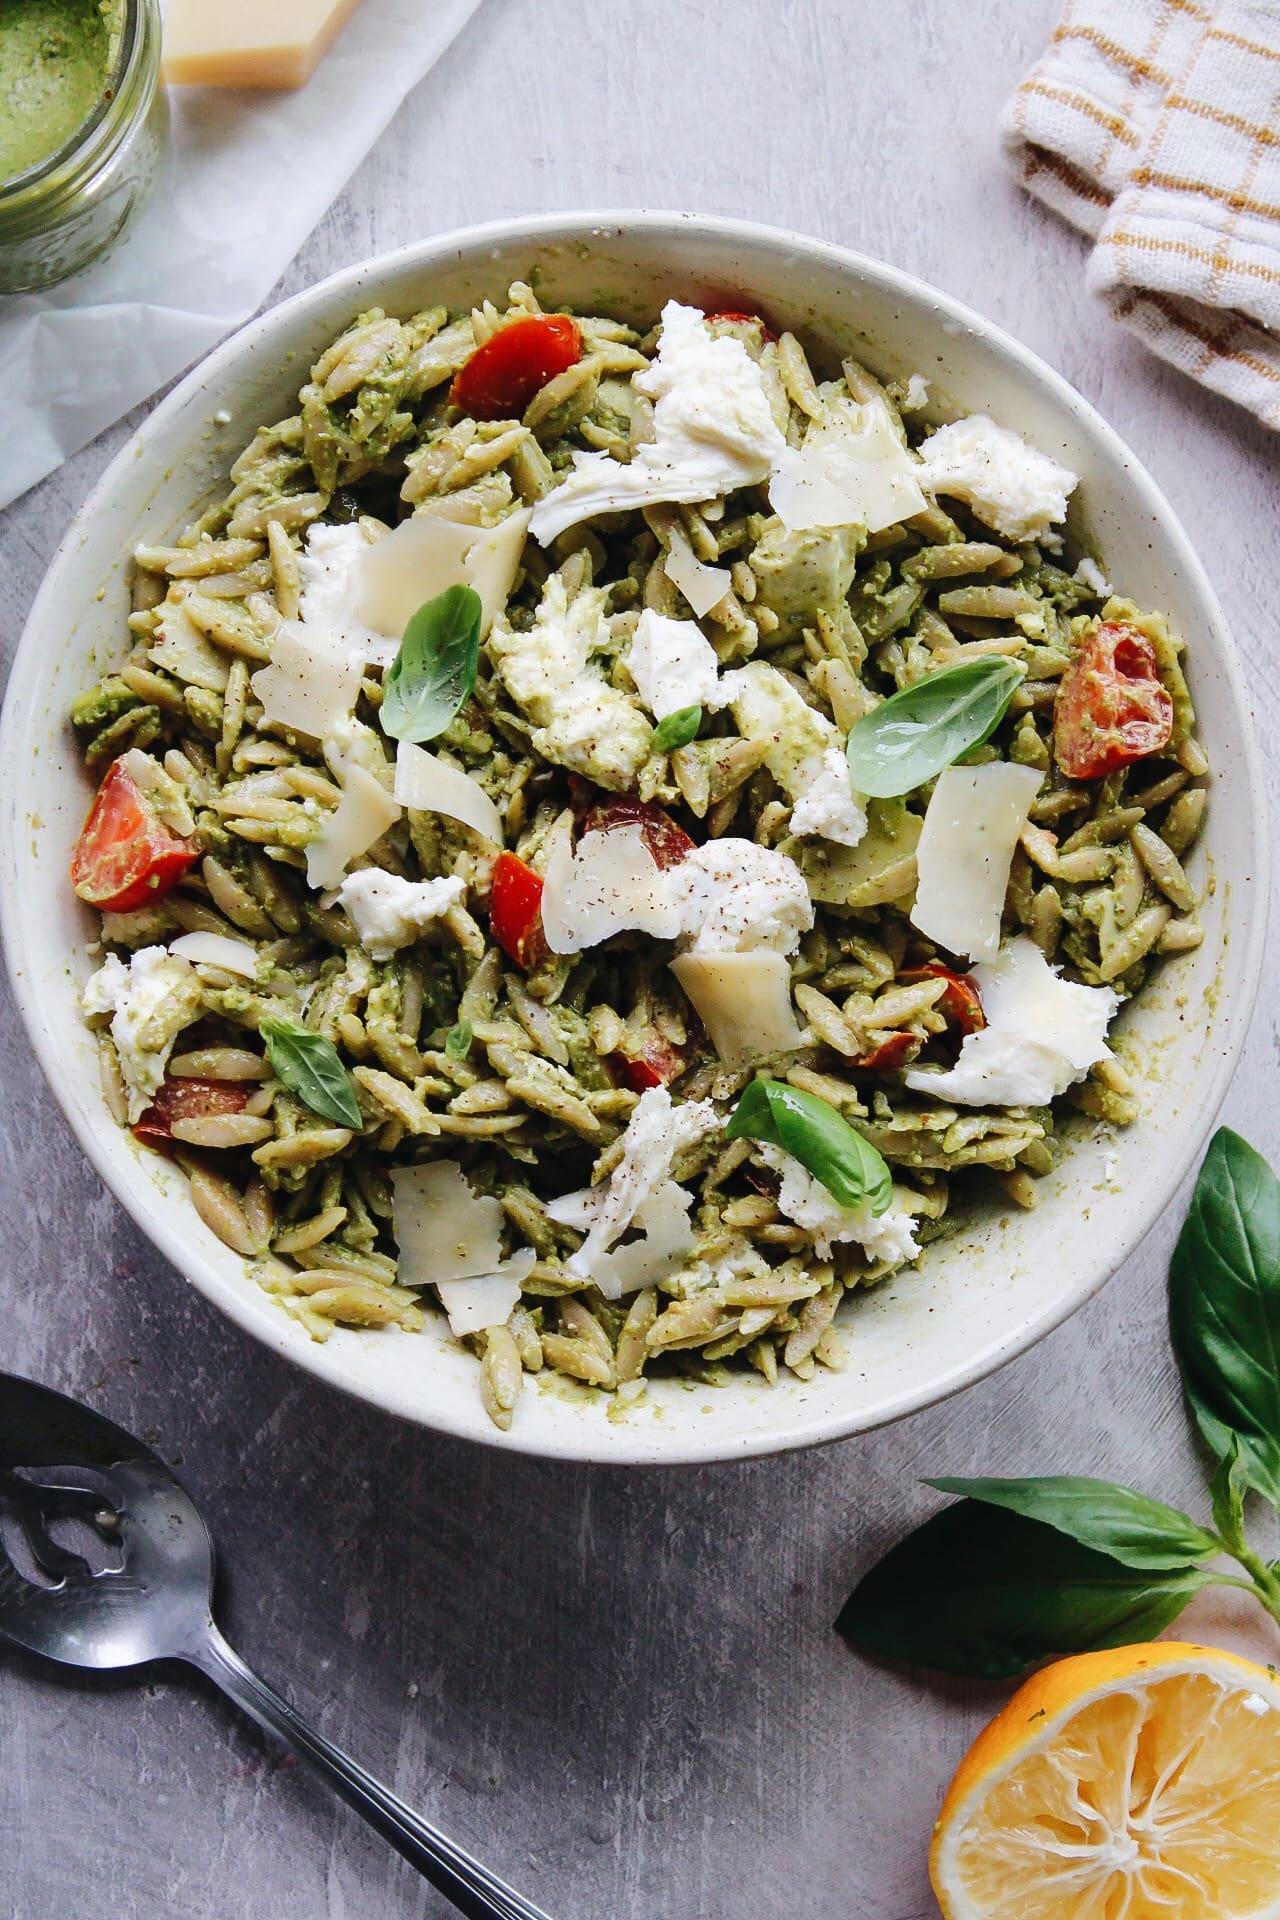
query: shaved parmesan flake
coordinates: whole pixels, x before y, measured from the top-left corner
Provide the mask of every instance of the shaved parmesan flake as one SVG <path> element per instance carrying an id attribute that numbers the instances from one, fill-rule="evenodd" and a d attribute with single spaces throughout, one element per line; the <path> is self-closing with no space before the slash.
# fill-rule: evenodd
<path id="1" fill-rule="evenodd" d="M 670 502 L 701 502 L 765 480 L 787 445 L 773 417 L 760 369 L 738 338 L 712 335 L 701 312 L 672 300 L 664 306 L 658 356 L 648 370 L 633 377 L 636 390 L 654 401 L 653 441 L 639 445 L 626 466 L 603 453 L 576 452 L 570 476 L 537 504 L 532 511 L 531 532 L 544 546 L 570 526 L 603 513 Z"/>
<path id="2" fill-rule="evenodd" d="M 967 1106 L 1045 1106 L 1099 1061 L 1111 1057 L 1105 1034 L 1120 1002 L 1116 993 L 1107 987 L 1094 988 L 1062 979 L 1049 965 L 1033 940 L 1021 935 L 1002 946 L 994 961 L 974 967 L 969 977 L 979 992 L 987 1025 L 964 1040 L 956 1066 L 945 1072 L 915 1067 L 906 1074 L 906 1085 L 916 1091 Z"/>
<path id="3" fill-rule="evenodd" d="M 595 1284 L 604 1297 L 615 1300 L 666 1280 L 682 1263 L 696 1242 L 690 1219 L 693 1194 L 669 1179 L 636 1212 L 633 1225 L 640 1230 L 640 1237 L 595 1256 L 592 1273 Z"/>
<path id="4" fill-rule="evenodd" d="M 534 1249 L 523 1249 L 504 1262 L 495 1272 L 436 1283 L 437 1293 L 449 1319 L 451 1331 L 458 1338 L 505 1324 L 519 1300 L 524 1283 L 536 1262 Z"/>
<path id="5" fill-rule="evenodd" d="M 583 835 L 576 850 L 571 852 L 566 838 L 559 838 L 548 862 L 541 902 L 543 927 L 552 952 L 572 955 L 626 930 L 642 931 L 656 938 L 674 939 L 680 928 L 680 916 L 671 899 L 666 877 L 651 855 L 638 823 Z"/>
<path id="6" fill-rule="evenodd" d="M 1066 517 L 1069 498 L 1079 480 L 1077 475 L 986 416 L 977 413 L 937 429 L 920 447 L 920 481 L 929 491 L 966 500 L 978 518 L 1012 541 L 1042 538 Z"/>
<path id="7" fill-rule="evenodd" d="M 529 522 L 529 510 L 519 510 L 491 529 L 464 524 L 434 514 L 413 516 L 360 554 L 352 585 L 352 604 L 358 618 L 382 634 L 400 637 L 412 616 L 423 604 L 456 584 L 475 589 L 482 603 L 481 640 L 485 638 L 496 616 L 505 606 L 518 573 Z"/>
<path id="8" fill-rule="evenodd" d="M 719 664 L 713 648 L 693 621 L 672 619 L 647 608 L 639 615 L 627 660 L 628 667 L 643 703 L 658 721 L 696 704 L 712 711 L 724 705 L 729 695 L 721 690 Z"/>
<path id="9" fill-rule="evenodd" d="M 148 658 L 183 682 L 220 693 L 226 690 L 230 663 L 226 654 L 212 644 L 196 625 L 181 600 L 167 600 L 161 608 Z"/>
<path id="10" fill-rule="evenodd" d="M 197 966 L 210 966 L 251 979 L 256 979 L 260 957 L 248 942 L 209 932 L 190 932 L 170 942 L 169 952 Z"/>
<path id="11" fill-rule="evenodd" d="M 367 623 L 359 607 L 358 582 L 365 557 L 372 551 L 372 542 L 359 522 L 330 525 L 318 521 L 308 529 L 305 544 L 297 556 L 301 586 L 299 618 L 314 634 L 358 653 L 364 658 L 386 666 L 394 656 L 395 642 Z"/>
<path id="12" fill-rule="evenodd" d="M 671 970 L 705 1026 L 722 1064 L 735 1070 L 765 1057 L 798 1049 L 805 1041 L 792 1007 L 789 964 L 784 955 L 774 952 L 742 952 L 712 953 L 692 951 L 671 961 Z"/>
<path id="13" fill-rule="evenodd" d="M 728 568 L 713 567 L 697 559 L 688 547 L 674 542 L 664 558 L 664 570 L 667 577 L 683 596 L 697 618 L 705 617 L 725 596 L 731 588 L 731 574 Z"/>
<path id="14" fill-rule="evenodd" d="M 415 1288 L 496 1273 L 502 1265 L 501 1226 L 504 1212 L 496 1197 L 476 1195 L 459 1164 L 448 1160 L 393 1169 L 390 1176 L 393 1196 L 392 1226 L 399 1253 L 399 1273 L 402 1284 Z"/>
<path id="15" fill-rule="evenodd" d="M 439 813 L 460 821 L 500 847 L 503 842 L 503 826 L 499 810 L 476 778 L 415 744 L 403 742 L 397 747 L 394 792 L 396 800 L 409 811 Z"/>
<path id="16" fill-rule="evenodd" d="M 776 1204 L 783 1214 L 812 1235 L 819 1259 L 831 1258 L 833 1244 L 853 1242 L 861 1246 L 872 1260 L 897 1267 L 917 1257 L 920 1251 L 910 1214 L 904 1211 L 890 1211 L 878 1216 L 872 1213 L 869 1200 L 863 1199 L 855 1209 L 842 1206 L 800 1162 L 784 1149 L 768 1143 L 756 1143 L 752 1156 L 782 1176 Z"/>
<path id="17" fill-rule="evenodd" d="M 336 898 L 357 930 L 362 945 L 374 960 L 388 960 L 395 951 L 416 941 L 427 927 L 461 902 L 467 892 L 463 880 L 446 876 L 416 883 L 377 868 L 368 868 L 345 877 Z"/>
<path id="18" fill-rule="evenodd" d="M 344 773 L 342 798 L 306 848 L 308 885 L 319 890 L 337 888 L 351 860 L 366 852 L 401 816 L 401 807 L 388 793 L 376 776 L 360 765 L 347 762 Z"/>
<path id="19" fill-rule="evenodd" d="M 949 767 L 938 777 L 925 817 L 916 852 L 918 884 L 910 921 L 948 951 L 981 959 L 994 959 L 999 947 L 1001 921 L 1013 852 L 1043 777 L 1038 770 L 1000 761 L 974 767 Z"/>
<path id="20" fill-rule="evenodd" d="M 281 622 L 272 640 L 270 664 L 251 675 L 250 685 L 255 698 L 261 702 L 266 722 L 315 739 L 322 739 L 351 714 L 358 696 L 363 670 L 362 656 L 317 628 L 310 629 L 296 621 Z"/>
<path id="21" fill-rule="evenodd" d="M 828 402 L 828 421 L 810 428 L 800 449 L 788 449 L 779 462 L 770 485 L 770 503 L 789 531 L 857 524 L 872 534 L 922 511 L 927 504 L 920 482 L 918 463 L 901 441 L 885 404 L 877 399 L 863 405 L 838 397 Z"/>

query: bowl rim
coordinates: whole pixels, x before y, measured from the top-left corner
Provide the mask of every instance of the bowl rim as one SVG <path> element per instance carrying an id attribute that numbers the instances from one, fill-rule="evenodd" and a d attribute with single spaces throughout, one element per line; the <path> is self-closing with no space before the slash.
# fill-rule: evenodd
<path id="1" fill-rule="evenodd" d="M 0 804 L 0 935 L 15 1003 L 42 1074 L 87 1159 L 135 1223 L 184 1279 L 244 1331 L 327 1385 L 391 1415 L 443 1434 L 538 1457 L 586 1464 L 684 1466 L 773 1455 L 871 1432 L 947 1399 L 993 1374 L 1067 1320 L 1129 1260 L 1173 1200 L 1220 1110 L 1245 1042 L 1260 985 L 1266 932 L 1270 861 L 1263 765 L 1241 661 L 1207 572 L 1168 500 L 1140 459 L 1086 398 L 1036 353 L 970 306 L 912 274 L 851 248 L 764 223 L 690 212 L 624 209 L 566 211 L 487 221 L 416 241 L 343 267 L 254 316 L 194 365 L 154 407 L 113 457 L 72 518 L 53 553 L 12 657 L 0 720 L 0 765 L 23 765 L 23 717 L 39 693 L 38 633 L 81 529 L 154 436 L 180 415 L 200 389 L 229 370 L 288 320 L 420 264 L 425 268 L 497 245 L 588 242 L 636 232 L 658 239 L 691 230 L 746 249 L 783 247 L 933 313 L 941 323 L 970 330 L 1035 381 L 1126 469 L 1136 506 L 1156 520 L 1175 551 L 1190 592 L 1212 612 L 1215 659 L 1239 725 L 1255 881 L 1264 910 L 1246 915 L 1230 946 L 1234 1009 L 1226 1046 L 1216 1049 L 1195 1076 L 1202 1123 L 1177 1156 L 1161 1160 L 1159 1176 L 1103 1270 L 1030 1315 L 1012 1333 L 917 1387 L 902 1388 L 870 1412 L 814 1412 L 802 1406 L 776 1428 L 718 1439 L 715 1422 L 688 1422 L 673 1443 L 653 1449 L 622 1425 L 611 1426 L 608 1446 L 595 1445 L 595 1422 L 565 1420 L 553 1435 L 530 1436 L 459 1423 L 446 1405 L 410 1410 L 381 1397 L 367 1382 L 345 1379 L 320 1343 L 300 1345 L 272 1336 L 252 1310 L 249 1297 L 229 1288 L 189 1247 L 152 1182 L 119 1180 L 102 1144 L 116 1128 L 105 1108 L 97 1121 L 65 1096 L 51 1032 L 41 1015 L 39 983 L 21 962 L 23 919 L 12 878 L 22 825 L 21 793 L 11 780 Z"/>

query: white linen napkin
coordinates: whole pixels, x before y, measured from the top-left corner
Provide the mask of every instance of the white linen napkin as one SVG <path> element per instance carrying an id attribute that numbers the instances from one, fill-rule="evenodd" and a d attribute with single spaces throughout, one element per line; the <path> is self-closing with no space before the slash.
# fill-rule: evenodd
<path id="1" fill-rule="evenodd" d="M 1149 347 L 1183 371 L 1280 429 L 1280 0 L 1067 0 L 1048 49 L 1008 102 L 1001 128 L 1005 156 L 1024 186 L 1094 240 L 1086 282 Z"/>
<path id="2" fill-rule="evenodd" d="M 4 395 L 0 461 L 0 507 L 10 502 L 141 400 L 178 374 L 253 313 L 402 102 L 476 10 L 477 0 L 363 0 L 307 85 L 297 92 L 176 88 L 170 91 L 171 149 L 164 175 L 135 232 L 102 263 L 45 294 L 0 298 L 0 392 Z"/>

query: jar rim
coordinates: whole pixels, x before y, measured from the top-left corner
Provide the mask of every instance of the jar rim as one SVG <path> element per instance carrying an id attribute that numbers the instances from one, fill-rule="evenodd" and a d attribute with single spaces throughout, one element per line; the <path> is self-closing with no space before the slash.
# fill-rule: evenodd
<path id="1" fill-rule="evenodd" d="M 157 10 L 158 0 L 123 0 L 124 17 L 117 54 L 96 107 L 62 145 L 29 168 L 0 182 L 0 210 L 30 197 L 35 198 L 48 186 L 73 188 L 108 159 L 126 133 L 134 114 L 121 111 L 129 83 L 137 71 L 145 46 L 147 16 Z"/>

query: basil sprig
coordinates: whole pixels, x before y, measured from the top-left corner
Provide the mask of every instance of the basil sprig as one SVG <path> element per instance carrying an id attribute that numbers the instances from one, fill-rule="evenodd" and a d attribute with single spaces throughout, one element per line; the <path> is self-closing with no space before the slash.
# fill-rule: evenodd
<path id="1" fill-rule="evenodd" d="M 1002 656 L 991 656 L 937 671 L 898 692 L 855 723 L 848 736 L 847 753 L 854 788 L 864 795 L 881 798 L 896 797 L 913 791 L 987 740 L 1001 721 L 1024 671 L 1020 665 Z"/>
<path id="2" fill-rule="evenodd" d="M 352 1082 L 331 1040 L 283 1016 L 268 1015 L 260 1021 L 259 1030 L 266 1046 L 268 1059 L 277 1078 L 312 1111 L 344 1127 L 359 1131 L 363 1123 Z"/>
<path id="3" fill-rule="evenodd" d="M 1190 1406 L 1216 1460 L 1210 1481 L 1211 1525 L 1117 1483 L 1069 1476 L 1028 1479 L 932 1479 L 925 1484 L 963 1496 L 907 1537 L 864 1577 L 835 1622 L 845 1639 L 865 1652 L 947 1671 L 991 1677 L 1012 1676 L 1047 1657 L 1151 1637 L 1173 1622 L 1194 1594 L 1210 1584 L 1245 1588 L 1280 1624 L 1280 1562 L 1270 1562 L 1251 1545 L 1245 1532 L 1245 1499 L 1251 1490 L 1280 1507 L 1280 1180 L 1248 1144 L 1224 1128 L 1210 1144 L 1170 1267 L 1170 1327 Z M 1206 1564 L 1222 1554 L 1234 1558 L 1244 1577 Z"/>
<path id="4" fill-rule="evenodd" d="M 482 606 L 479 596 L 470 586 L 454 585 L 419 608 L 408 621 L 398 653 L 385 677 L 380 719 L 383 733 L 405 742 L 419 743 L 436 738 L 446 729 L 472 691 L 478 668 Z"/>
<path id="5" fill-rule="evenodd" d="M 888 1166 L 879 1152 L 826 1101 L 783 1082 L 757 1077 L 746 1087 L 726 1128 L 726 1138 L 749 1137 L 783 1147 L 811 1173 L 842 1206 L 853 1208 L 868 1198 L 873 1214 L 884 1214 L 892 1200 L 892 1180 Z"/>
<path id="6" fill-rule="evenodd" d="M 653 734 L 652 749 L 654 753 L 670 753 L 690 743 L 696 738 L 702 724 L 703 710 L 700 705 L 692 705 L 669 714 L 658 724 Z"/>

